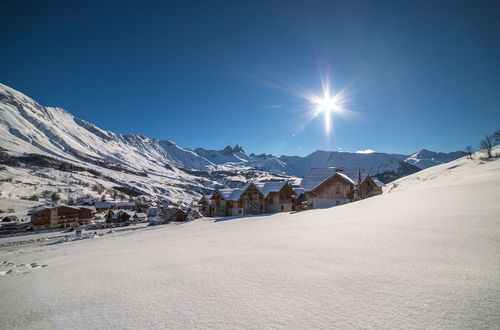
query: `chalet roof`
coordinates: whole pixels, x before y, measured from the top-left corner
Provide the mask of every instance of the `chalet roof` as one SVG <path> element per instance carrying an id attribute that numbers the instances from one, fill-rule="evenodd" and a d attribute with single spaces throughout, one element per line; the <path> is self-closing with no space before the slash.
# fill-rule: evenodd
<path id="1" fill-rule="evenodd" d="M 109 202 L 104 202 L 100 201 L 102 202 L 97 202 L 93 205 L 97 208 L 108 208 L 113 206 L 117 204 Z"/>
<path id="2" fill-rule="evenodd" d="M 114 205 L 116 205 L 118 207 L 134 207 L 136 204 L 136 202 L 130 201 L 128 202 L 115 202 Z"/>
<path id="3" fill-rule="evenodd" d="M 384 187 L 385 185 L 384 183 L 379 180 L 375 178 L 370 176 L 370 177 L 373 181 L 378 187 Z M 362 181 L 365 181 L 366 179 L 369 175 L 362 175 Z"/>
<path id="4" fill-rule="evenodd" d="M 361 180 L 363 176 L 361 174 L 361 179 L 360 176 L 361 172 L 359 167 L 335 167 L 335 169 L 336 171 L 344 174 L 350 178 L 355 184 L 362 181 L 363 180 Z"/>
<path id="5" fill-rule="evenodd" d="M 240 188 L 234 188 L 232 189 L 218 189 L 219 192 L 222 196 L 224 200 L 229 201 L 235 201 L 239 200 L 240 197 L 244 190 Z"/>
<path id="6" fill-rule="evenodd" d="M 40 206 L 32 209 L 28 211 L 28 215 L 41 211 L 42 210 L 48 209 L 52 208 L 46 205 L 43 206 Z"/>
<path id="7" fill-rule="evenodd" d="M 302 179 L 301 185 L 305 191 L 312 191 L 321 184 L 336 174 L 349 182 L 355 186 L 358 181 L 358 176 L 357 172 L 354 176 L 354 171 L 350 168 L 346 172 L 345 168 L 340 168 L 330 167 L 328 168 L 315 168 L 311 169 L 310 173 Z M 356 170 L 359 168 L 355 168 Z"/>
<path id="8" fill-rule="evenodd" d="M 254 186 L 266 197 L 272 192 L 278 192 L 288 183 L 284 182 L 262 182 L 258 183 L 253 183 Z"/>
<path id="9" fill-rule="evenodd" d="M 5 216 L 2 220 L 2 222 L 14 222 L 18 220 L 17 216 L 13 215 L 9 215 L 11 216 Z"/>
<path id="10" fill-rule="evenodd" d="M 78 206 L 78 208 L 81 208 L 79 209 L 83 208 L 91 210 L 91 212 L 96 212 L 96 210 L 95 206 L 91 206 L 83 205 L 82 206 Z"/>
<path id="11" fill-rule="evenodd" d="M 32 209 L 28 211 L 28 215 L 47 209 L 52 209 L 62 207 L 71 208 L 76 210 L 80 210 L 80 207 L 71 206 L 60 204 L 55 204 L 51 205 L 45 205 Z"/>
<path id="12" fill-rule="evenodd" d="M 111 219 L 115 220 L 120 218 L 122 215 L 126 214 L 131 217 L 133 214 L 131 212 L 123 210 L 118 210 L 120 211 L 112 212 L 111 213 Z"/>
<path id="13" fill-rule="evenodd" d="M 205 199 L 206 202 L 210 205 L 212 204 L 213 200 L 211 199 L 213 195 L 209 194 L 211 195 L 203 195 L 203 197 L 201 198 Z"/>
<path id="14" fill-rule="evenodd" d="M 176 214 L 180 212 L 181 212 L 185 215 L 190 211 L 185 211 L 180 208 L 175 207 L 173 208 L 169 208 L 165 210 L 166 212 L 166 218 L 168 219 L 175 215 Z"/>
<path id="15" fill-rule="evenodd" d="M 297 197 L 303 194 L 304 194 L 304 188 L 302 188 L 296 187 L 298 188 L 293 188 L 294 191 Z"/>

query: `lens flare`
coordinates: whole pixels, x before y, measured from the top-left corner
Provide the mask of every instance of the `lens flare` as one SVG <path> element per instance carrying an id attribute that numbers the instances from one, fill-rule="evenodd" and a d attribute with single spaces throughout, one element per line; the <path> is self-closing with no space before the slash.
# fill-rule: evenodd
<path id="1" fill-rule="evenodd" d="M 330 135 L 333 127 L 333 117 L 337 114 L 343 116 L 347 116 L 350 111 L 347 108 L 348 99 L 346 95 L 346 90 L 342 89 L 335 93 L 332 92 L 332 90 L 329 79 L 322 77 L 322 96 L 309 91 L 302 93 L 301 97 L 308 101 L 311 106 L 311 110 L 315 119 L 318 115 L 323 114 L 324 119 L 325 134 Z"/>
<path id="2" fill-rule="evenodd" d="M 359 114 L 347 108 L 352 99 L 350 96 L 352 91 L 346 86 L 340 89 L 332 88 L 330 81 L 329 70 L 321 70 L 320 67 L 319 72 L 322 90 L 322 93 L 318 94 L 315 93 L 303 85 L 288 77 L 275 73 L 270 70 L 266 70 L 256 74 L 245 72 L 263 86 L 279 90 L 309 103 L 309 111 L 301 112 L 300 116 L 302 120 L 295 132 L 300 132 L 306 129 L 309 124 L 323 114 L 323 118 L 326 136 L 329 137 L 333 133 L 334 123 L 333 119 L 337 116 L 346 117 L 355 116 Z"/>

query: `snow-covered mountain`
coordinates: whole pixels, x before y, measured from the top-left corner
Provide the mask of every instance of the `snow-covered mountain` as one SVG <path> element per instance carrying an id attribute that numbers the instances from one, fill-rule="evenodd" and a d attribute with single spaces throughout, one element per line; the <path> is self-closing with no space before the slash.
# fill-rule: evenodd
<path id="1" fill-rule="evenodd" d="M 467 155 L 464 151 L 458 151 L 446 153 L 440 152 L 435 152 L 423 149 L 405 158 L 405 162 L 416 166 L 422 169 L 425 169 L 437 165 L 449 162 L 463 157 Z"/>
<path id="2" fill-rule="evenodd" d="M 115 133 L 101 129 L 91 123 L 77 118 L 63 108 L 44 107 L 25 95 L 0 83 L 0 162 L 2 166 L 0 177 L 3 182 L 1 193 L 9 197 L 26 198 L 38 193 L 33 188 L 56 190 L 66 197 L 75 197 L 82 194 L 111 193 L 115 190 L 160 197 L 174 201 L 190 202 L 198 198 L 199 194 L 211 191 L 218 187 L 243 185 L 248 179 L 257 180 L 277 180 L 290 179 L 246 166 L 231 168 L 215 164 L 194 152 L 183 148 L 170 141 L 156 139 L 139 135 Z"/>
<path id="3" fill-rule="evenodd" d="M 22 94 L 4 85 L 0 85 L 0 137 L 3 148 L 17 154 L 30 153 L 40 153 L 75 161 L 83 160 L 88 161 L 94 160 L 111 161 L 141 171 L 155 170 L 159 167 L 164 168 L 165 164 L 204 170 L 213 169 L 213 163 L 189 150 L 184 149 L 169 141 L 155 139 L 138 135 L 123 135 L 103 130 L 88 122 L 77 118 L 62 108 L 44 107 Z"/>
<path id="4" fill-rule="evenodd" d="M 102 129 L 89 122 L 77 118 L 63 108 L 43 106 L 25 95 L 0 83 L 0 165 L 0 180 L 4 180 L 0 197 L 30 198 L 34 187 L 40 190 L 48 189 L 60 191 L 66 198 L 84 194 L 105 196 L 115 190 L 129 194 L 157 196 L 173 201 L 191 202 L 199 197 L 199 193 L 206 193 L 220 187 L 233 187 L 242 185 L 246 180 L 288 180 L 298 183 L 297 178 L 305 176 L 312 167 L 345 166 L 359 166 L 363 172 L 371 174 L 386 182 L 414 173 L 429 159 L 437 163 L 453 159 L 456 155 L 446 158 L 442 152 L 432 156 L 427 151 L 408 156 L 379 153 L 363 154 L 347 152 L 317 151 L 305 157 L 293 156 L 275 156 L 267 154 L 247 154 L 241 146 L 228 146 L 222 150 L 208 150 L 201 148 L 190 150 L 179 146 L 173 142 L 134 134 L 119 134 Z"/>
<path id="5" fill-rule="evenodd" d="M 302 177 L 308 174 L 311 168 L 338 166 L 346 167 L 353 166 L 360 167 L 363 172 L 376 176 L 387 182 L 419 171 L 418 167 L 409 164 L 402 159 L 386 153 L 362 153 L 327 151 L 316 151 L 305 157 L 295 156 L 284 156 L 276 157 L 272 155 L 264 154 L 257 155 L 253 154 L 246 154 L 241 146 L 237 145 L 234 147 L 228 146 L 222 150 L 207 150 L 202 148 L 198 148 L 194 150 L 198 155 L 204 157 L 212 162 L 216 164 L 224 164 L 228 166 L 248 165 L 266 171 L 277 174 Z"/>

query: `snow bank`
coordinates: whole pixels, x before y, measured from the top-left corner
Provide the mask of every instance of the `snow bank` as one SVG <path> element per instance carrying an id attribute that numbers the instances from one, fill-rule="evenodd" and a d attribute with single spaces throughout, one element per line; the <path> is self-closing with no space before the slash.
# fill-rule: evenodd
<path id="1" fill-rule="evenodd" d="M 0 250 L 0 262 L 7 261 L 17 265 L 34 263 L 47 266 L 25 274 L 10 274 L 0 277 L 0 320 L 3 328 L 99 328 L 103 329 L 172 328 L 399 328 L 496 328 L 500 323 L 500 202 L 500 162 L 462 159 L 417 173 L 388 186 L 384 195 L 330 209 L 287 214 L 213 220 L 201 219 L 183 224 L 151 227 L 128 234 L 20 250 Z"/>

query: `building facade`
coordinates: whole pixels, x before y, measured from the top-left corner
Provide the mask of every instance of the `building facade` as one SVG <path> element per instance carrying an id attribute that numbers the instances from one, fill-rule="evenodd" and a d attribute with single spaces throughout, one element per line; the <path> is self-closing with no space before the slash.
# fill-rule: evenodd
<path id="1" fill-rule="evenodd" d="M 72 226 L 76 226 L 88 223 L 92 217 L 92 213 L 91 209 L 83 207 L 82 208 L 63 205 L 58 205 L 54 206 L 45 206 L 35 209 L 30 212 L 31 220 L 34 229 L 63 228 Z"/>

